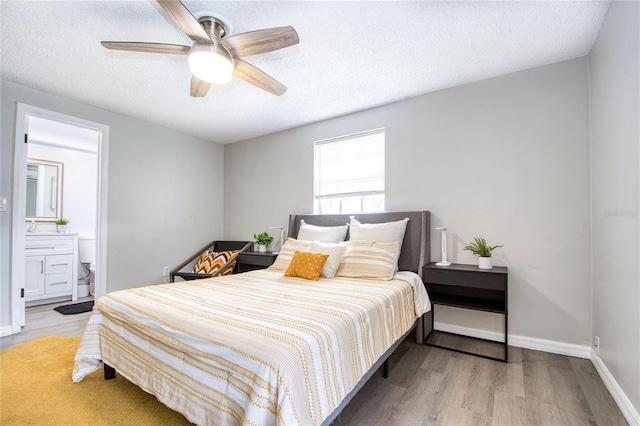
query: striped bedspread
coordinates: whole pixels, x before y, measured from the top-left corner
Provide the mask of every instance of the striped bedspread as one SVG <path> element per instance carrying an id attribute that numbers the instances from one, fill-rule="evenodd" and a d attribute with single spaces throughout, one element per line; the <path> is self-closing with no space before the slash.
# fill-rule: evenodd
<path id="1" fill-rule="evenodd" d="M 260 270 L 241 274 L 201 280 L 143 287 L 109 293 L 99 299 L 87 325 L 75 359 L 73 381 L 78 382 L 101 366 L 102 361 L 116 368 L 119 373 L 195 423 L 211 425 L 243 424 L 250 425 L 319 425 L 330 415 L 383 353 L 414 324 L 415 320 L 431 307 L 419 276 L 409 272 L 399 272 L 392 281 L 379 281 L 338 278 L 315 281 L 284 277 L 281 271 Z"/>

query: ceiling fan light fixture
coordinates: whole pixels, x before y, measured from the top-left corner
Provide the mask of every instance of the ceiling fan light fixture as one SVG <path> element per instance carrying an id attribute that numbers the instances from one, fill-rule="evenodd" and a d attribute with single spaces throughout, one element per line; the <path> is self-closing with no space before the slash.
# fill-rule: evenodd
<path id="1" fill-rule="evenodd" d="M 188 55 L 188 61 L 192 75 L 189 94 L 193 97 L 205 97 L 212 84 L 222 84 L 228 82 L 235 76 L 259 88 L 278 96 L 284 94 L 287 88 L 268 74 L 241 59 L 242 57 L 265 53 L 291 46 L 299 43 L 299 36 L 291 26 L 264 29 L 231 35 L 224 21 L 212 14 L 208 14 L 196 19 L 180 0 L 155 0 L 165 13 L 182 31 L 193 42 L 192 46 L 163 43 L 131 42 L 120 42 L 102 41 L 103 47 L 113 50 L 178 55 Z"/>
<path id="2" fill-rule="evenodd" d="M 227 50 L 216 42 L 210 44 L 206 43 L 196 42 L 191 49 L 188 58 L 190 69 L 193 75 L 199 79 L 214 84 L 223 84 L 228 82 L 232 79 L 234 65 L 232 57 Z"/>

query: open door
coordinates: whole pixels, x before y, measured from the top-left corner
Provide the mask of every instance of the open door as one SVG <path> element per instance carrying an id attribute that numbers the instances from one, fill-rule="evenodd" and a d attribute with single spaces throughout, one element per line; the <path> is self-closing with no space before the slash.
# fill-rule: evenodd
<path id="1" fill-rule="evenodd" d="M 107 234 L 106 230 L 107 198 L 107 177 L 109 127 L 106 125 L 24 104 L 18 103 L 17 108 L 14 159 L 14 175 L 12 217 L 11 248 L 11 330 L 12 334 L 19 333 L 25 324 L 25 281 L 27 272 L 25 254 L 25 243 L 27 196 L 27 165 L 28 139 L 30 120 L 42 119 L 93 130 L 97 133 L 97 193 L 95 230 L 96 246 L 95 298 L 105 293 L 106 281 L 106 260 Z"/>

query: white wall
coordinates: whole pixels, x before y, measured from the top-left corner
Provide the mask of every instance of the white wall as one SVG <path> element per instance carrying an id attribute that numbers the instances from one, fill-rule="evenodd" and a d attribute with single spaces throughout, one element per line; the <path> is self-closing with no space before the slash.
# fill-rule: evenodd
<path id="1" fill-rule="evenodd" d="M 69 220 L 67 232 L 76 233 L 80 235 L 96 235 L 97 181 L 97 174 L 98 166 L 96 153 L 42 144 L 34 140 L 30 140 L 28 146 L 28 157 L 38 159 L 63 163 L 62 196 L 62 211 L 63 217 Z M 39 230 L 44 231 L 49 227 L 51 231 L 55 230 L 55 224 L 43 222 L 38 223 Z"/>
<path id="2" fill-rule="evenodd" d="M 452 239 L 451 248 L 454 263 L 476 263 L 476 258 L 461 248 L 476 236 L 485 237 L 491 244 L 505 244 L 494 255 L 494 264 L 509 266 L 510 334 L 586 346 L 591 339 L 589 176 L 587 61 L 582 58 L 445 90 L 373 109 L 225 146 L 225 239 L 244 239 L 269 226 L 286 226 L 289 213 L 311 213 L 313 192 L 313 141 L 380 127 L 386 127 L 386 211 L 429 209 L 433 215 L 431 246 L 434 260 L 439 256 L 439 236 L 434 230 L 436 226 L 447 225 Z M 450 309 L 438 313 L 436 320 L 462 326 L 501 332 L 502 317 L 495 315 Z"/>
<path id="3" fill-rule="evenodd" d="M 593 335 L 600 338 L 600 358 L 634 406 L 637 414 L 640 410 L 640 285 L 640 146 L 640 4 L 636 2 L 613 2 L 602 25 L 598 38 L 589 57 L 591 101 L 592 214 L 593 310 Z"/>
<path id="4" fill-rule="evenodd" d="M 0 196 L 12 199 L 13 159 L 16 101 L 96 122 L 110 126 L 109 150 L 107 279 L 106 290 L 110 291 L 166 281 L 161 275 L 164 264 L 173 267 L 208 242 L 223 235 L 223 205 L 224 148 L 220 145 L 155 125 L 7 82 L 1 81 L 1 106 Z M 10 289 L 11 208 L 9 204 L 9 212 L 0 212 L 0 329 L 10 324 Z"/>

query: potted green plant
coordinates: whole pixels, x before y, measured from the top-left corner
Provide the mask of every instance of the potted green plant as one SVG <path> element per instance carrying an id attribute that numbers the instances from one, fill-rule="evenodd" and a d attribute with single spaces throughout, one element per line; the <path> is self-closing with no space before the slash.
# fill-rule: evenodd
<path id="1" fill-rule="evenodd" d="M 67 225 L 68 223 L 68 219 L 63 218 L 59 218 L 55 221 L 57 233 L 58 232 L 62 233 L 66 232 Z"/>
<path id="2" fill-rule="evenodd" d="M 273 241 L 275 239 L 266 232 L 261 232 L 263 233 L 255 234 L 253 236 L 256 242 L 258 250 L 256 251 L 261 252 L 266 252 L 267 250 L 267 246 L 269 246 Z"/>
<path id="3" fill-rule="evenodd" d="M 502 245 L 489 246 L 484 238 L 480 238 L 476 237 L 474 243 L 471 243 L 464 248 L 464 250 L 468 250 L 472 252 L 479 257 L 478 261 L 479 261 L 478 267 L 481 269 L 492 269 L 492 258 L 491 258 L 493 250 L 504 246 Z"/>

